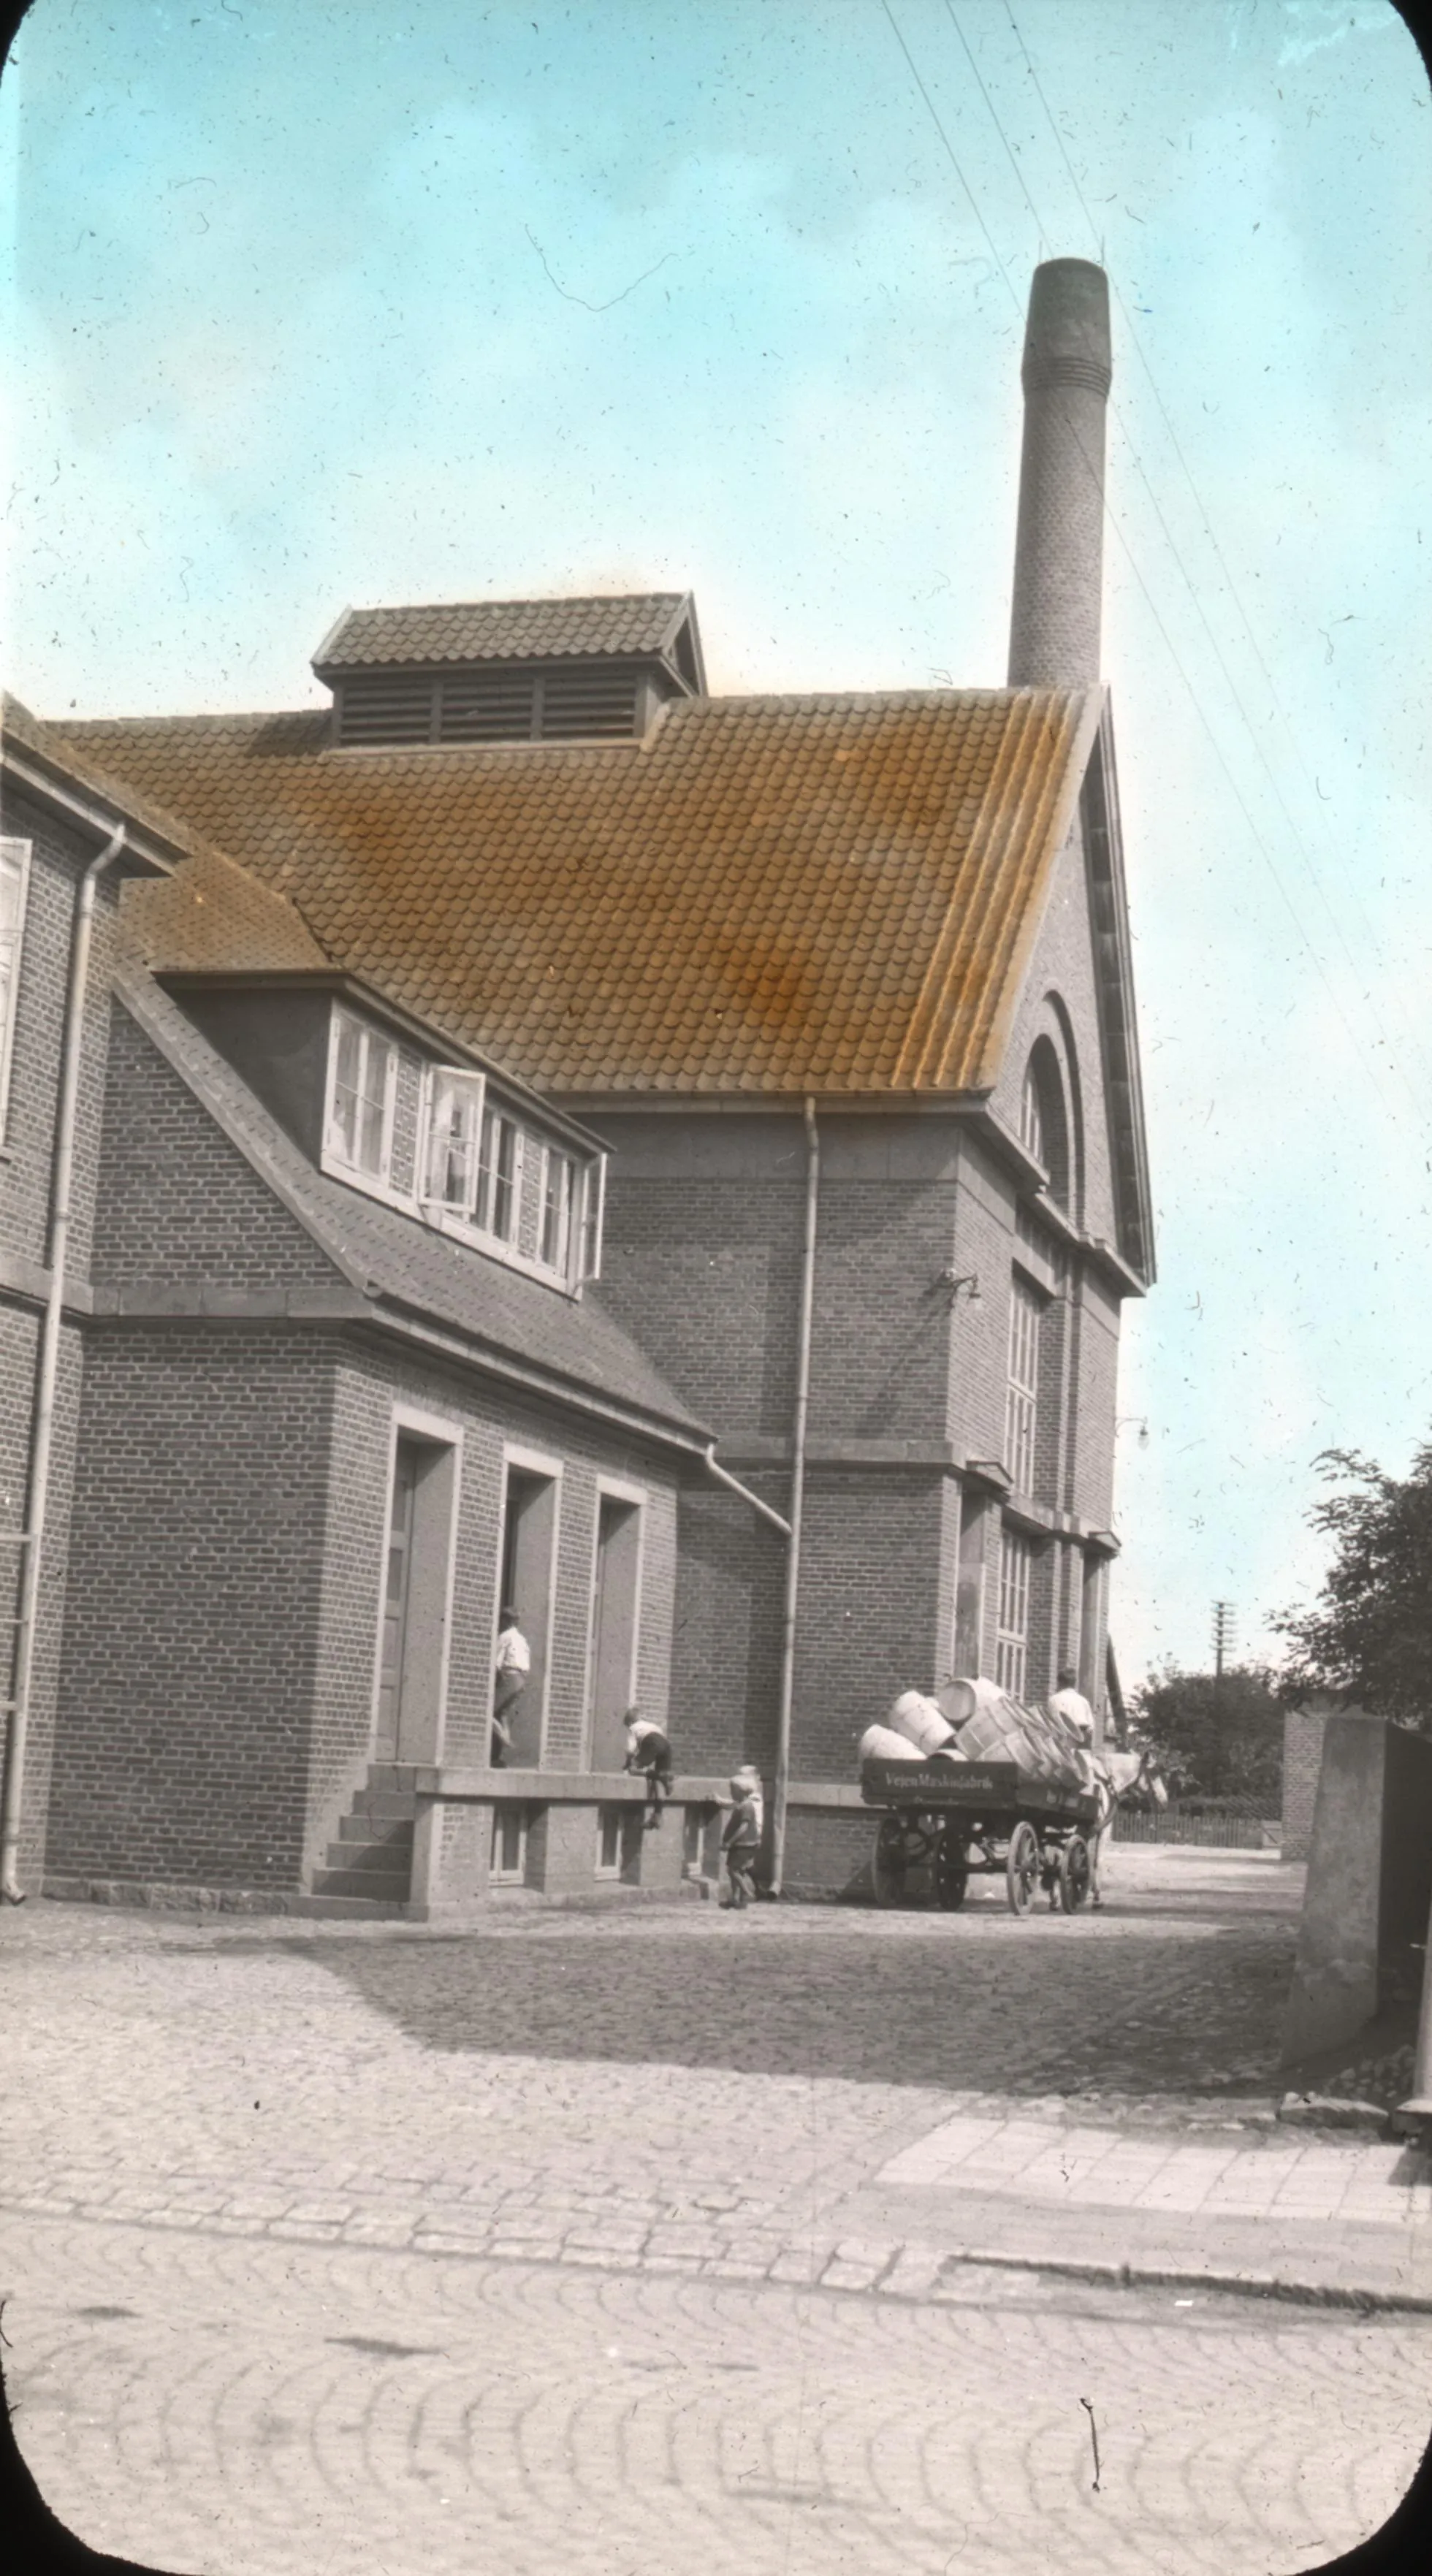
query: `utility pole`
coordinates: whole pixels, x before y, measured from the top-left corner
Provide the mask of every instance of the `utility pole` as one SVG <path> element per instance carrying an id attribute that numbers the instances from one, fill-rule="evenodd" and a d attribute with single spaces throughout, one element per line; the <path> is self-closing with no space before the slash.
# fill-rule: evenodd
<path id="1" fill-rule="evenodd" d="M 1234 1641 L 1235 1617 L 1234 1605 L 1230 1601 L 1219 1599 L 1213 1602 L 1212 1635 L 1216 1681 L 1222 1682 L 1225 1661 L 1231 1652 Z"/>

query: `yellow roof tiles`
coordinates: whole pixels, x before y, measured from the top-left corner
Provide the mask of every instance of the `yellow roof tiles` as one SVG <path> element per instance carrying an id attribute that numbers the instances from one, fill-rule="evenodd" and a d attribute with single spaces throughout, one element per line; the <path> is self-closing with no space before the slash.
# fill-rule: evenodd
<path id="1" fill-rule="evenodd" d="M 708 700 L 673 704 L 645 744 L 336 750 L 324 714 L 57 725 L 46 729 L 164 807 L 284 896 L 325 955 L 539 1084 L 562 1091 L 860 1095 L 988 1086 L 1098 722 L 1102 692 L 1031 691 Z M 191 964 L 195 923 L 180 881 L 131 891 L 133 932 L 155 964 Z"/>

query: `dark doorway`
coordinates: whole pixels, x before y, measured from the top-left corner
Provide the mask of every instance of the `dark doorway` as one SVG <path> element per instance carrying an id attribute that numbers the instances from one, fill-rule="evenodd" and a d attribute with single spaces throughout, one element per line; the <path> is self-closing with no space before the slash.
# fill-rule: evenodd
<path id="1" fill-rule="evenodd" d="M 638 1503 L 605 1493 L 599 1497 L 590 1640 L 591 1760 L 593 1771 L 621 1771 L 625 1756 L 624 1715 L 634 1696 L 640 1567 L 641 1512 Z"/>
<path id="2" fill-rule="evenodd" d="M 552 1475 L 509 1464 L 506 1475 L 502 1536 L 499 1609 L 512 1604 L 531 1655 L 530 1673 L 520 1697 L 507 1714 L 513 1740 L 507 1767 L 536 1768 L 541 1762 L 547 1683 L 547 1662 L 557 1516 L 557 1479 Z"/>

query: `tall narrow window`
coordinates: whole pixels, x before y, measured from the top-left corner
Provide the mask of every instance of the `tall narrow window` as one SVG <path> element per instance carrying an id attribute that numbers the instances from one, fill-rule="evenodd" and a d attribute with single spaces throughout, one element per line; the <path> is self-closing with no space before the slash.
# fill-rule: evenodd
<path id="1" fill-rule="evenodd" d="M 605 1156 L 584 1167 L 582 1178 L 582 1200 L 580 1278 L 586 1282 L 600 1277 L 604 1210 L 606 1161 Z"/>
<path id="2" fill-rule="evenodd" d="M 520 1133 L 514 1121 L 493 1109 L 484 1111 L 481 1126 L 481 1145 L 474 1218 L 481 1229 L 510 1245 L 517 1241 L 521 1188 L 522 1158 Z"/>
<path id="3" fill-rule="evenodd" d="M 1005 1458 L 1015 1491 L 1031 1494 L 1034 1485 L 1038 1399 L 1039 1338 L 1042 1306 L 1038 1295 L 1017 1276 L 1012 1280 L 1009 1325 Z"/>
<path id="4" fill-rule="evenodd" d="M 1033 1557 L 1032 1541 L 1008 1527 L 1002 1532 L 1001 1549 L 999 1618 L 996 1640 L 996 1681 L 1013 1697 L 1021 1700 L 1025 1696 L 1029 1629 L 1030 1575 Z"/>
<path id="5" fill-rule="evenodd" d="M 372 1028 L 341 1011 L 335 1011 L 329 1113 L 327 1125 L 328 1148 L 337 1160 L 370 1178 L 386 1179 L 388 1173 L 397 1067 L 397 1047 Z"/>
<path id="6" fill-rule="evenodd" d="M 572 1220 L 576 1182 L 576 1168 L 571 1157 L 548 1146 L 544 1151 L 539 1256 L 543 1265 L 565 1280 L 570 1266 Z"/>
<path id="7" fill-rule="evenodd" d="M 1020 1139 L 1033 1158 L 1042 1164 L 1046 1161 L 1044 1122 L 1037 1069 L 1032 1061 L 1025 1073 L 1021 1100 Z"/>
<path id="8" fill-rule="evenodd" d="M 0 839 L 0 1139 L 5 1130 L 18 991 L 19 967 L 28 881 L 30 843 L 17 839 Z"/>
<path id="9" fill-rule="evenodd" d="M 478 1189 L 485 1084 L 481 1075 L 454 1068 L 438 1067 L 432 1073 L 426 1154 L 426 1195 L 429 1201 L 465 1219 L 472 1218 Z"/>

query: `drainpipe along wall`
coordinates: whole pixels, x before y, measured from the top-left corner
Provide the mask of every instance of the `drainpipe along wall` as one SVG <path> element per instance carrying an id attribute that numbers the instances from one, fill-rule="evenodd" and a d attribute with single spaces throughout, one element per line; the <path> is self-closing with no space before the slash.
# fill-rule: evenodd
<path id="1" fill-rule="evenodd" d="M 44 1540 L 69 1236 L 74 1151 L 94 909 L 99 879 L 117 861 L 126 841 L 122 823 L 81 877 L 77 898 L 63 1030 L 47 1257 L 50 1279 L 41 1325 L 13 1680 L 0 1807 L 0 1898 L 15 1904 L 24 1900 L 18 1881 L 18 1854 Z"/>
<path id="2" fill-rule="evenodd" d="M 789 1782 L 796 1630 L 799 1594 L 815 1262 L 818 1218 L 820 1153 L 815 1101 L 807 1096 L 803 1112 L 806 1147 L 805 1219 L 801 1275 L 796 1385 L 792 1443 L 792 1478 L 783 1615 L 778 1720 L 772 1816 L 771 1884 L 773 1895 L 780 1896 L 783 1883 Z"/>

